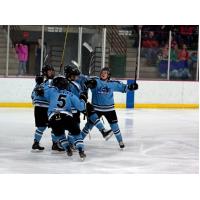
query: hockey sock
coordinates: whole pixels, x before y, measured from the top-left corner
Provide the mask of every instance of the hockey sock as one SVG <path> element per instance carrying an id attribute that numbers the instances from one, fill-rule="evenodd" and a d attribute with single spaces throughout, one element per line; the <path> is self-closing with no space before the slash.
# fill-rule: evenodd
<path id="1" fill-rule="evenodd" d="M 62 146 L 66 151 L 69 145 L 69 143 L 65 135 L 64 137 L 63 137 L 60 139 L 59 140 L 61 146 Z"/>
<path id="2" fill-rule="evenodd" d="M 110 126 L 118 142 L 122 141 L 122 137 L 121 133 L 119 129 L 119 127 L 117 123 L 112 123 L 114 124 L 110 124 Z"/>
<path id="3" fill-rule="evenodd" d="M 84 150 L 84 146 L 83 141 L 81 134 L 77 135 L 72 136 L 74 137 L 74 144 L 76 148 L 76 149 L 80 151 L 81 149 L 83 151 Z"/>
<path id="4" fill-rule="evenodd" d="M 85 126 L 81 132 L 80 134 L 81 134 L 83 141 L 84 139 L 92 128 L 93 128 L 94 125 L 92 124 L 88 121 L 85 125 Z"/>
<path id="5" fill-rule="evenodd" d="M 60 136 L 56 136 L 52 131 L 51 134 L 52 142 L 56 142 L 55 143 L 57 142 L 61 139 L 66 138 L 65 134 L 64 134 Z"/>
<path id="6" fill-rule="evenodd" d="M 74 143 L 74 137 L 70 134 L 72 133 L 68 133 L 68 134 L 67 138 L 69 143 L 72 144 Z"/>
<path id="7" fill-rule="evenodd" d="M 53 132 L 51 132 L 51 134 L 52 142 L 55 143 L 58 141 L 56 136 L 55 136 Z"/>
<path id="8" fill-rule="evenodd" d="M 92 121 L 92 123 L 100 130 L 98 131 L 103 131 L 101 130 L 105 129 L 103 124 L 100 120 L 97 114 L 95 113 L 93 114 L 88 118 Z"/>
<path id="9" fill-rule="evenodd" d="M 37 127 L 37 128 L 34 135 L 34 140 L 37 140 L 35 141 L 40 142 L 41 139 L 44 131 L 45 131 L 46 127 Z"/>

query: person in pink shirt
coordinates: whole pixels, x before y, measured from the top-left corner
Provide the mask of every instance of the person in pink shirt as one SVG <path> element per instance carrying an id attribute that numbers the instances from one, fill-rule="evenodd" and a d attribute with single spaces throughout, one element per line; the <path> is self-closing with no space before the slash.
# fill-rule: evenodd
<path id="1" fill-rule="evenodd" d="M 18 58 L 19 62 L 18 71 L 18 75 L 22 75 L 26 74 L 26 67 L 28 59 L 28 45 L 27 47 L 26 42 L 27 41 L 23 40 L 18 44 L 16 44 L 15 48 Z"/>

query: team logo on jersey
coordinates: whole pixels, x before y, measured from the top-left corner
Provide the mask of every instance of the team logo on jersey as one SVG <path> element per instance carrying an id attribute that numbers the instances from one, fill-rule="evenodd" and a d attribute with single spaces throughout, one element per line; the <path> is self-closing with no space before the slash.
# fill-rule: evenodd
<path id="1" fill-rule="evenodd" d="M 106 86 L 104 87 L 99 88 L 98 93 L 99 94 L 105 94 L 105 95 L 109 93 L 110 93 L 110 91 L 111 89 Z"/>

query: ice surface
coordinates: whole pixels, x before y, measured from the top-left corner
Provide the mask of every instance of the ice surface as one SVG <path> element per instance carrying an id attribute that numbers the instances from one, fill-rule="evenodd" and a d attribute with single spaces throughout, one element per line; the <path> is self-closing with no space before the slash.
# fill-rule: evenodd
<path id="1" fill-rule="evenodd" d="M 126 147 L 123 151 L 120 150 L 117 142 L 114 136 L 108 141 L 104 141 L 101 135 L 95 127 L 91 133 L 91 140 L 86 137 L 85 144 L 87 157 L 85 161 L 81 162 L 76 152 L 72 158 L 68 158 L 65 153 L 59 154 L 52 153 L 51 148 L 51 144 L 50 129 L 45 132 L 40 144 L 45 146 L 45 151 L 37 153 L 30 152 L 33 140 L 34 126 L 33 109 L 0 108 L 0 173 L 43 173 L 53 174 L 62 173 L 68 174 L 75 173 L 79 174 L 82 173 L 113 173 L 117 174 L 122 173 L 157 173 L 198 173 L 199 161 L 199 127 L 198 110 L 192 110 L 142 109 L 135 110 L 131 109 L 121 109 L 117 110 L 119 124 L 124 140 Z M 81 126 L 82 128 L 85 122 L 82 120 Z M 108 129 L 108 125 L 105 121 L 105 125 Z"/>

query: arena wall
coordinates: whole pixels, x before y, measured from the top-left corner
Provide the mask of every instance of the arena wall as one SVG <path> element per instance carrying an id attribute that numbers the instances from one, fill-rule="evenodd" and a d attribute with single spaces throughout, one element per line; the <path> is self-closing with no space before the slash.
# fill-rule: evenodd
<path id="1" fill-rule="evenodd" d="M 199 82 L 185 81 L 138 81 L 139 86 L 139 90 L 135 91 L 131 98 L 129 95 L 120 93 L 115 93 L 115 106 L 119 108 L 124 108 L 128 107 L 127 104 L 132 105 L 131 107 L 140 108 L 199 108 Z M 32 107 L 31 98 L 31 93 L 33 88 L 35 84 L 35 80 L 32 78 L 0 78 L 0 107 Z M 121 80 L 125 83 L 127 83 L 127 80 Z M 89 98 L 91 95 L 89 93 Z"/>

